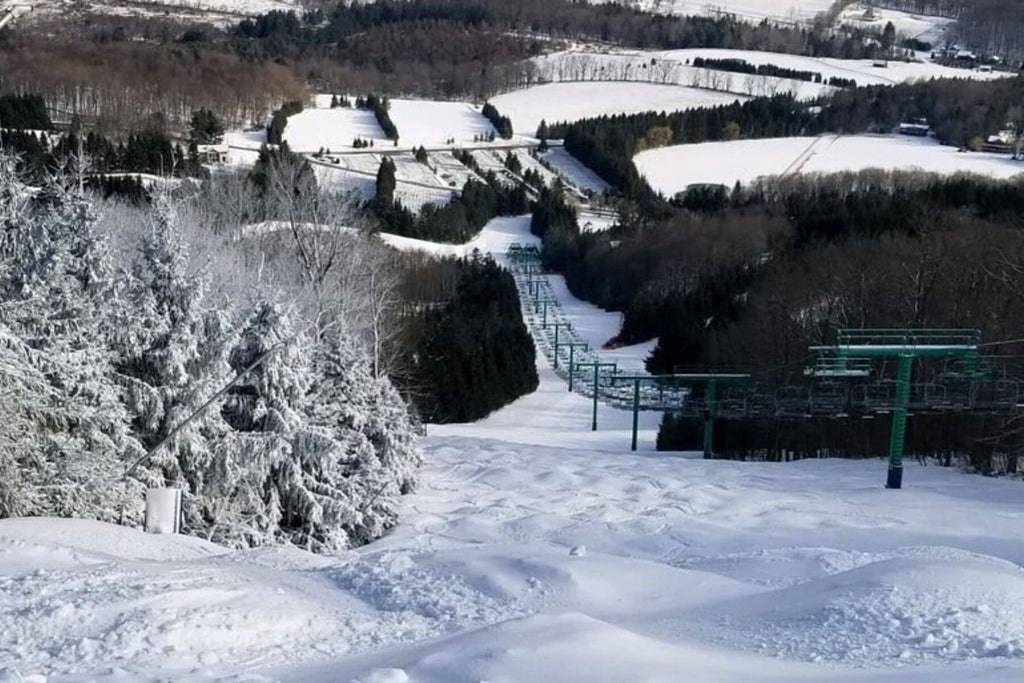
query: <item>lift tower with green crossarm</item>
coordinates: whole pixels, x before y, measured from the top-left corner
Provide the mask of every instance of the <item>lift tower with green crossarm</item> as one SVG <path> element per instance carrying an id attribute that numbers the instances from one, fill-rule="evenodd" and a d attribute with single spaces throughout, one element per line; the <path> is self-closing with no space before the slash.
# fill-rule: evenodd
<path id="1" fill-rule="evenodd" d="M 598 406 L 600 398 L 600 374 L 602 369 L 607 370 L 613 375 L 617 372 L 617 363 L 613 362 L 589 361 L 582 361 L 574 363 L 576 368 L 593 368 L 592 417 L 592 431 L 597 431 L 598 425 Z"/>
<path id="2" fill-rule="evenodd" d="M 840 372 L 845 364 L 853 365 L 854 359 L 897 359 L 898 365 L 895 394 L 892 409 L 893 418 L 890 439 L 887 488 L 898 489 L 902 487 L 903 462 L 907 417 L 914 363 L 919 359 L 959 358 L 962 362 L 960 372 L 965 378 L 977 375 L 980 338 L 980 331 L 969 329 L 852 329 L 839 331 L 836 345 L 811 347 L 811 351 L 823 358 Z"/>

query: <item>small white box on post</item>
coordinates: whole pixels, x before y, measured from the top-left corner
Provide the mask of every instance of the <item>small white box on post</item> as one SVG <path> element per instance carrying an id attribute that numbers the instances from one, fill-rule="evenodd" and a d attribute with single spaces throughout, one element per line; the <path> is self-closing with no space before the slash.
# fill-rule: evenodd
<path id="1" fill-rule="evenodd" d="M 180 532 L 181 506 L 181 489 L 175 488 L 152 488 L 146 490 L 146 507 L 145 528 L 146 532 L 160 534 Z"/>

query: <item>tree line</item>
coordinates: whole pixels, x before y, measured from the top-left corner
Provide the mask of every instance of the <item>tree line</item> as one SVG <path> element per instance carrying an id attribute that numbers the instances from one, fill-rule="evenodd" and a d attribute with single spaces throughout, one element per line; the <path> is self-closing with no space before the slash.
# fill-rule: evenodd
<path id="1" fill-rule="evenodd" d="M 513 127 L 511 121 L 507 116 L 501 115 L 497 108 L 488 101 L 482 108 L 482 115 L 488 119 L 503 139 L 511 139 L 513 136 Z"/>
<path id="2" fill-rule="evenodd" d="M 856 87 L 856 80 L 833 76 L 825 81 L 821 73 L 804 70 L 799 70 L 782 67 L 771 64 L 754 65 L 741 59 L 720 59 L 697 57 L 693 59 L 693 66 L 699 68 L 705 68 L 749 74 L 778 77 L 832 85 L 836 87 Z"/>
<path id="3" fill-rule="evenodd" d="M 411 315 L 402 347 L 413 359 L 411 366 L 398 381 L 424 420 L 433 423 L 467 422 L 481 419 L 495 410 L 536 389 L 538 384 L 533 341 L 522 319 L 517 289 L 510 273 L 488 257 L 475 253 L 465 260 L 431 261 L 411 271 L 409 286 L 416 289 L 415 299 L 430 297 L 430 305 L 419 305 Z M 440 270 L 444 289 L 451 291 L 447 297 L 438 297 L 429 286 L 424 290 L 423 268 Z"/>

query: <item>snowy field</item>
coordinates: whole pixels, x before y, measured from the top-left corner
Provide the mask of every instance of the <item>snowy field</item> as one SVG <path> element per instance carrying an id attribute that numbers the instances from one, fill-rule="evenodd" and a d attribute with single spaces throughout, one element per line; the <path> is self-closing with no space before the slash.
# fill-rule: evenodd
<path id="1" fill-rule="evenodd" d="M 955 147 L 944 146 L 931 139 L 894 136 L 840 136 L 828 135 L 817 138 L 801 137 L 678 145 L 643 152 L 634 159 L 638 169 L 656 191 L 671 196 L 694 183 L 711 183 L 731 186 L 738 182 L 746 184 L 761 176 L 789 175 L 795 173 L 830 173 L 877 168 L 889 170 L 915 169 L 944 174 L 963 172 L 1005 179 L 1024 172 L 1024 163 L 1012 160 L 1008 155 L 985 153 L 959 153 Z"/>
<path id="2" fill-rule="evenodd" d="M 734 95 L 696 88 L 644 83 L 602 82 L 566 82 L 547 84 L 526 88 L 492 98 L 491 103 L 512 120 L 514 129 L 520 135 L 534 136 L 542 119 L 550 124 L 557 122 L 572 122 L 587 118 L 613 114 L 626 114 L 653 111 L 676 111 L 706 106 L 718 106 L 746 98 Z"/>
<path id="3" fill-rule="evenodd" d="M 436 101 L 392 99 L 389 114 L 399 133 L 401 147 L 424 146 L 443 146 L 453 139 L 455 145 L 473 143 L 475 137 L 482 137 L 494 132 L 493 126 L 477 109 L 467 103 Z"/>
<path id="4" fill-rule="evenodd" d="M 313 153 L 323 148 L 335 151 L 351 148 L 356 138 L 374 142 L 375 146 L 389 146 L 393 144 L 385 135 L 378 125 L 375 115 L 371 111 L 351 108 L 329 108 L 329 96 L 326 106 L 308 109 L 289 117 L 283 136 L 293 151 L 300 153 Z"/>
<path id="5" fill-rule="evenodd" d="M 531 170 L 539 174 L 544 183 L 549 186 L 553 184 L 558 177 L 557 175 L 542 164 L 532 154 L 520 149 L 511 151 L 513 155 L 517 158 L 524 172 Z"/>
<path id="6" fill-rule="evenodd" d="M 335 192 L 354 192 L 365 201 L 371 199 L 376 193 L 376 175 L 382 159 L 382 154 L 361 154 L 333 155 L 339 163 L 335 164 L 329 159 L 311 161 L 319 183 L 323 187 Z M 396 184 L 395 197 L 408 209 L 418 213 L 427 203 L 440 205 L 449 203 L 453 196 L 452 189 L 427 167 L 415 161 L 411 154 L 393 155 L 396 166 Z"/>
<path id="7" fill-rule="evenodd" d="M 1019 539 L 1024 483 L 908 463 L 903 491 L 883 489 L 885 466 L 880 460 L 745 464 L 652 452 L 658 415 L 641 415 L 641 453 L 628 453 L 629 413 L 601 407 L 598 432 L 589 431 L 590 401 L 568 391 L 541 357 L 539 390 L 473 425 L 429 427 L 421 489 L 406 498 L 399 528 L 377 543 L 330 558 L 291 549 L 229 551 L 196 538 L 146 535 L 134 530 L 81 520 L 0 519 L 0 666 L 0 679 L 58 682 L 145 680 L 328 683 L 473 683 L 772 682 L 906 683 L 1015 682 L 1024 679 L 1024 546 Z M 617 328 L 617 317 L 584 304 L 556 286 L 556 294 L 580 332 L 597 343 Z M 528 217 L 493 220 L 475 242 L 500 256 L 512 241 L 529 242 Z"/>
<path id="8" fill-rule="evenodd" d="M 830 0 L 720 0 L 708 3 L 701 0 L 623 0 L 623 4 L 634 6 L 644 10 L 668 14 L 687 15 L 709 15 L 721 12 L 734 14 L 741 19 L 756 23 L 766 19 L 782 23 L 810 23 L 820 14 L 829 10 L 834 3 Z M 887 21 L 892 21 L 899 34 L 927 41 L 941 40 L 945 29 L 952 21 L 947 19 L 884 9 L 875 9 L 876 20 L 870 22 L 862 21 L 867 4 L 859 2 L 851 5 L 842 12 L 837 23 L 854 25 L 864 28 L 877 28 L 880 32 Z M 612 0 L 591 0 L 597 2 Z"/>
<path id="9" fill-rule="evenodd" d="M 861 86 L 885 84 L 935 78 L 967 78 L 979 80 L 990 80 L 1015 76 L 1011 73 L 985 73 L 974 70 L 949 67 L 929 62 L 909 62 L 891 61 L 886 68 L 875 67 L 873 60 L 847 60 L 832 58 L 819 58 L 785 54 L 742 50 L 712 49 L 698 48 L 651 53 L 656 58 L 685 62 L 699 56 L 712 59 L 741 59 L 755 65 L 770 64 L 785 68 L 821 73 L 824 78 L 839 77 L 853 79 Z"/>

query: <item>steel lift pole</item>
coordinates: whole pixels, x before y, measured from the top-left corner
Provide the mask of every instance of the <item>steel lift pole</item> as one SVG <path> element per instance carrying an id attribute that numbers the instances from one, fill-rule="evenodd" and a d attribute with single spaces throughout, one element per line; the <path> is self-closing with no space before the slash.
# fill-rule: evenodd
<path id="1" fill-rule="evenodd" d="M 596 361 L 592 362 L 581 362 L 577 363 L 577 367 L 593 367 L 593 385 L 592 408 L 592 422 L 591 431 L 597 431 L 598 425 L 599 382 L 600 378 L 600 369 L 605 368 L 610 369 L 613 373 L 617 372 L 617 363 Z"/>
<path id="2" fill-rule="evenodd" d="M 849 359 L 896 359 L 898 363 L 896 391 L 894 397 L 889 449 L 889 459 L 886 488 L 902 489 L 902 481 L 908 408 L 914 364 L 917 359 L 964 358 L 965 375 L 970 376 L 976 373 L 979 354 L 980 331 L 971 329 L 853 329 L 838 331 L 837 345 L 810 347 L 812 351 L 827 359 L 838 367 L 846 364 Z"/>

